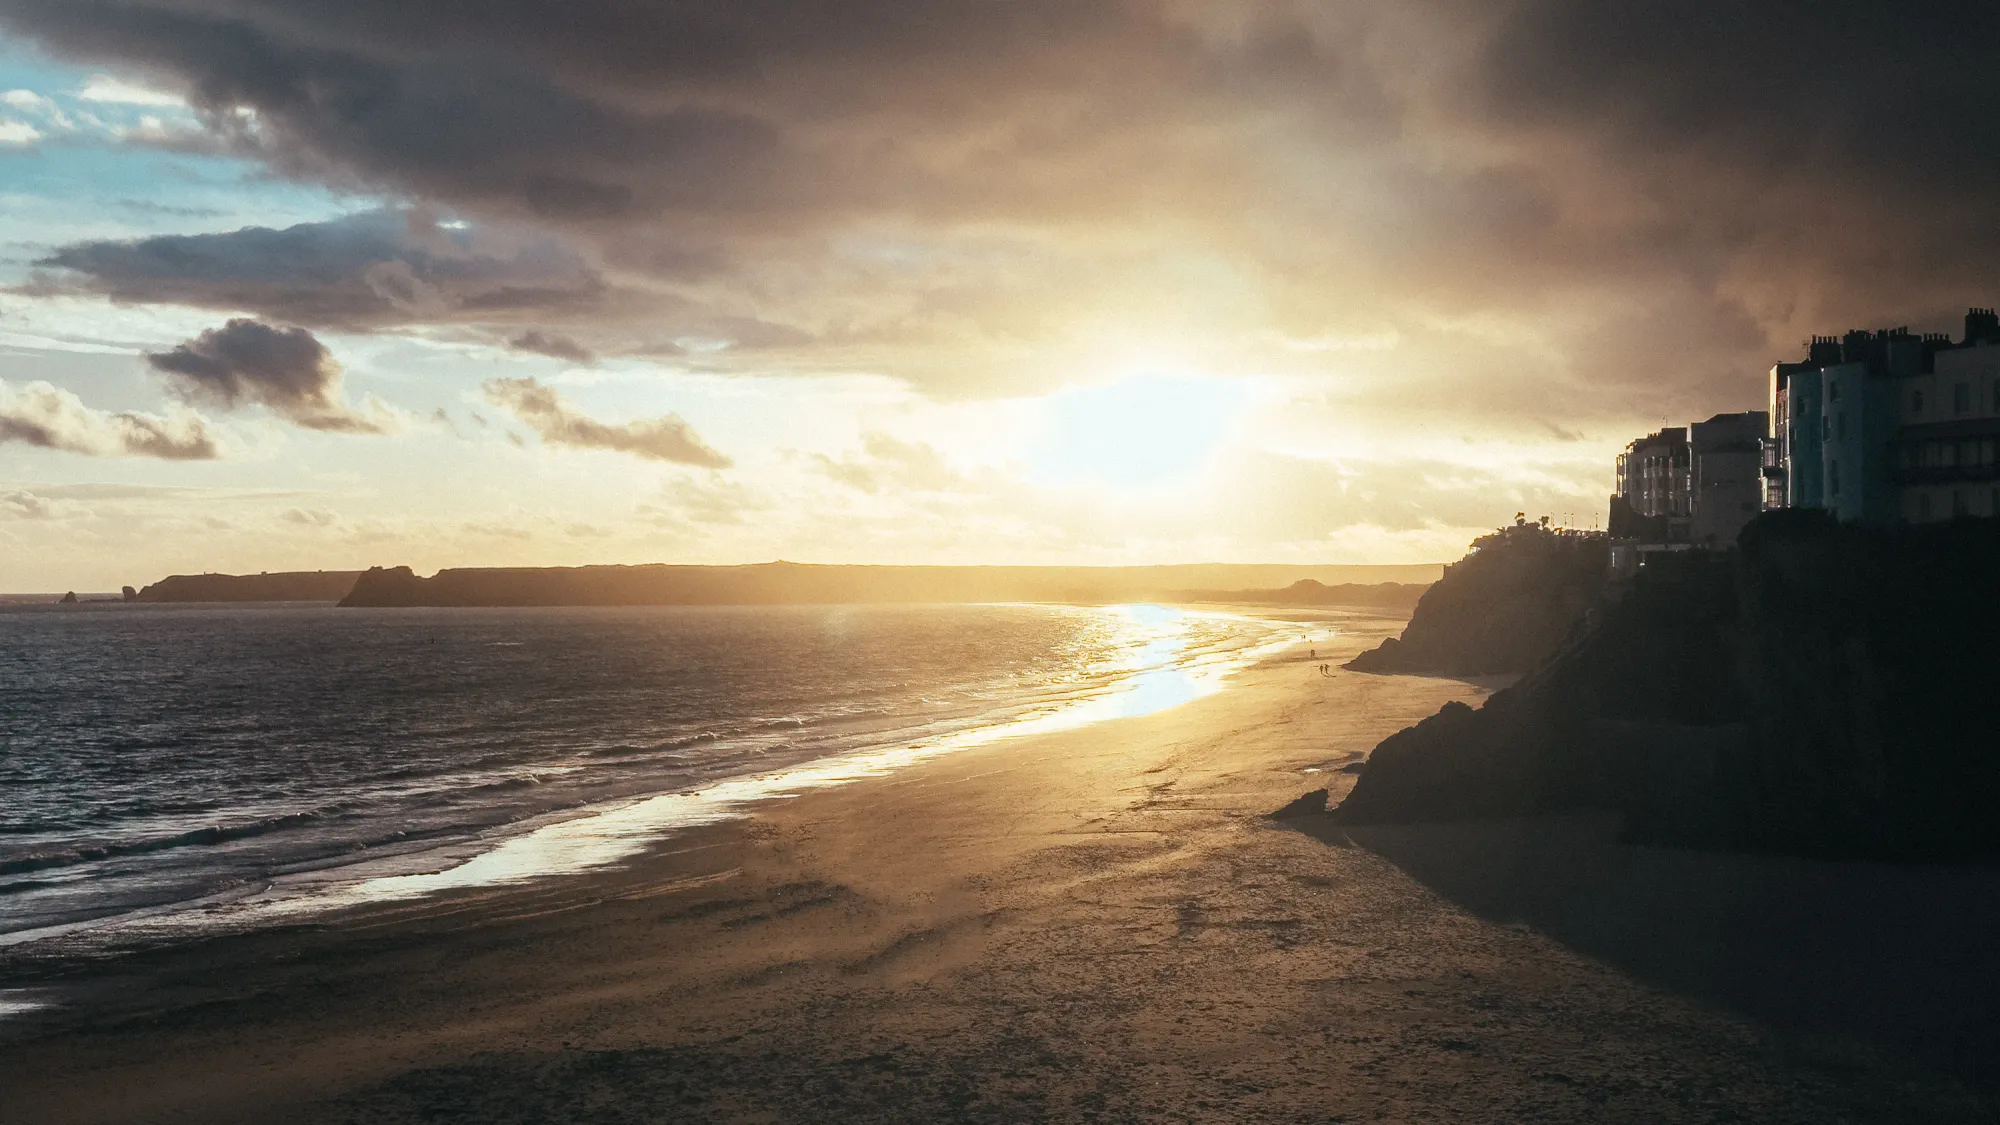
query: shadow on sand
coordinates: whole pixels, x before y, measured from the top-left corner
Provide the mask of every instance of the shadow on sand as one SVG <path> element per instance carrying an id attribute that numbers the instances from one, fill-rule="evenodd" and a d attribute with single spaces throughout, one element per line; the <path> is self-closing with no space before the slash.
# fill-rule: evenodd
<path id="1" fill-rule="evenodd" d="M 1993 1100 L 2000 1091 L 2000 881 L 2000 864 L 1908 865 L 1827 862 L 1619 845 L 1615 816 L 1583 816 L 1407 826 L 1341 826 L 1317 817 L 1288 824 L 1333 845 L 1356 844 L 1388 860 L 1436 892 L 1483 919 L 1528 926 L 1578 951 L 1650 984 L 1715 1004 L 1787 1033 L 1852 1039 L 1910 1057 L 1921 1066 L 1949 1072 Z"/>

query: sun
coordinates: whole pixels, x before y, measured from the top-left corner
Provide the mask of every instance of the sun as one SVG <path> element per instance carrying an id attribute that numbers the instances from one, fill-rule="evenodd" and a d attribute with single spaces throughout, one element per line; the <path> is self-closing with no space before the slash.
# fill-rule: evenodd
<path id="1" fill-rule="evenodd" d="M 1182 373 L 1142 372 L 1105 384 L 1067 388 L 1044 399 L 1044 427 L 1028 458 L 1032 477 L 1041 482 L 1057 484 L 1092 482 L 1125 489 L 1148 489 L 1178 483 L 1198 474 L 1225 438 L 1248 399 L 1244 386 L 1234 380 Z"/>

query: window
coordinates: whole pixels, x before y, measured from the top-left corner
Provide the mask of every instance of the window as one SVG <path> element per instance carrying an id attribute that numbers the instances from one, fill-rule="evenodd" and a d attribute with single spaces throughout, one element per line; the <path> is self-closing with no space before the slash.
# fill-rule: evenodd
<path id="1" fill-rule="evenodd" d="M 1839 402 L 1839 385 L 1837 380 L 1829 382 L 1827 389 L 1827 397 L 1830 402 Z"/>
<path id="2" fill-rule="evenodd" d="M 1954 488 L 1952 494 L 1952 513 L 1954 518 L 1963 517 L 1968 514 L 1968 502 L 1966 491 L 1961 488 Z"/>
<path id="3" fill-rule="evenodd" d="M 1919 492 L 1917 499 L 1917 518 L 1919 522 L 1928 521 L 1931 517 L 1931 504 L 1929 492 Z"/>
<path id="4" fill-rule="evenodd" d="M 1847 428 L 1845 424 L 1845 411 L 1839 411 L 1835 417 L 1835 437 L 1841 440 L 1845 440 L 1847 433 Z"/>
<path id="5" fill-rule="evenodd" d="M 1830 440 L 1831 436 L 1831 419 L 1826 416 L 1822 416 L 1822 442 Z"/>
<path id="6" fill-rule="evenodd" d="M 1924 396 L 1922 390 L 1913 390 L 1910 395 L 1911 413 L 1918 416 L 1922 415 L 1924 404 Z"/>
<path id="7" fill-rule="evenodd" d="M 1972 408 L 1971 384 L 1967 383 L 1959 383 L 1954 386 L 1953 395 L 1953 408 L 1955 414 L 1962 415 L 1970 413 Z"/>

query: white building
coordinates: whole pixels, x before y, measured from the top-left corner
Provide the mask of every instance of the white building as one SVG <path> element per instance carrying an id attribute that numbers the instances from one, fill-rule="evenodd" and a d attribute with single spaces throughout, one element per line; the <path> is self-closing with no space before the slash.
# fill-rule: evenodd
<path id="1" fill-rule="evenodd" d="M 2000 346 L 1986 345 L 1940 352 L 1935 356 L 1933 372 L 1901 380 L 1900 428 L 1892 444 L 1890 473 L 1897 486 L 1899 515 L 1908 522 L 1928 522 L 1966 515 L 1986 517 L 2000 516 L 2000 466 L 1996 466 L 1996 441 L 2000 441 Z"/>
<path id="2" fill-rule="evenodd" d="M 1966 314 L 1964 340 L 1956 343 L 1941 334 L 1915 335 L 1904 329 L 1850 332 L 1841 337 L 1815 337 L 1806 363 L 1780 363 L 1771 369 L 1772 428 L 1765 468 L 1769 496 L 1782 496 L 1782 507 L 1823 508 L 1842 520 L 1868 523 L 1929 522 L 1963 516 L 2000 517 L 2000 464 L 1996 464 L 1996 442 L 2000 442 L 2000 314 L 1976 307 Z"/>
<path id="3" fill-rule="evenodd" d="M 1764 506 L 1762 443 L 1770 427 L 1770 416 L 1764 410 L 1718 415 L 1689 426 L 1691 542 L 1705 546 L 1729 546 Z"/>

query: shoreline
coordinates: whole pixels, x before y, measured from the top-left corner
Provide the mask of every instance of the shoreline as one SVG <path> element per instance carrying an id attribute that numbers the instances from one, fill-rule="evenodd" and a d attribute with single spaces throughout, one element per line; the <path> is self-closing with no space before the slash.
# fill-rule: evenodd
<path id="1" fill-rule="evenodd" d="M 663 847 L 688 830 L 749 816 L 762 804 L 881 776 L 980 745 L 1168 710 L 1222 689 L 1231 677 L 1306 641 L 1272 633 L 1224 650 L 1180 647 L 1157 664 L 1131 667 L 1123 676 L 1077 694 L 1006 704 L 964 725 L 915 737 L 860 744 L 765 771 L 709 778 L 698 786 L 627 794 L 605 801 L 559 808 L 410 849 L 371 848 L 348 859 L 322 858 L 254 885 L 0 935 L 0 969 L 9 961 L 109 957 L 163 945 L 290 924 L 308 924 L 385 902 L 422 899 L 464 888 L 519 885 L 540 879 L 583 877 Z M 1304 630 L 1374 616 L 1370 610 L 1298 611 L 1223 603 L 1158 608 L 1167 615 L 1235 618 Z M 1104 606 L 1104 610 L 1144 611 L 1145 606 Z"/>
<path id="2" fill-rule="evenodd" d="M 0 1021 L 0 1119 L 31 1121 L 526 1122 L 577 1119 L 1109 1121 L 1544 1120 L 1801 1120 L 1965 1120 L 1966 1091 L 1902 1058 L 1849 1050 L 1837 1072 L 1798 1057 L 1794 1041 L 1698 1001 L 1665 993 L 1526 927 L 1461 909 L 1377 853 L 1275 824 L 1265 816 L 1309 788 L 1350 782 L 1337 768 L 1449 699 L 1476 701 L 1484 690 L 1459 681 L 1317 673 L 1315 665 L 1370 646 L 1400 624 L 1381 617 L 1354 626 L 1318 658 L 1268 660 L 1214 694 L 1166 712 L 988 744 L 860 783 L 763 804 L 745 819 L 695 829 L 620 869 L 358 911 L 340 919 L 130 955 L 112 978 L 77 984 L 72 1005 Z M 63 986 L 63 965 L 46 964 L 41 984 Z"/>

